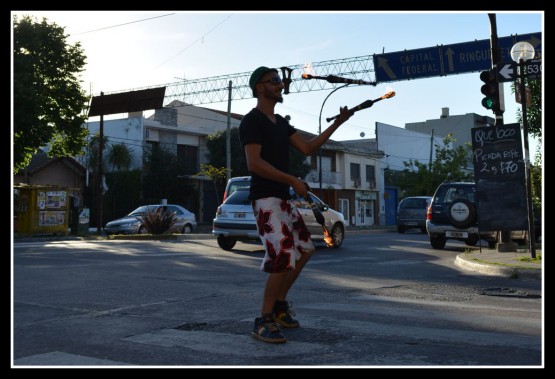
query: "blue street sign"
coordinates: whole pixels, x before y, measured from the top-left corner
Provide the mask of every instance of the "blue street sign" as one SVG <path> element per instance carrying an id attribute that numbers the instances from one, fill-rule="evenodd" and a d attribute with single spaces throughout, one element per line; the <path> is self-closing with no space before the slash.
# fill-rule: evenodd
<path id="1" fill-rule="evenodd" d="M 374 54 L 373 59 L 374 67 L 377 83 L 416 79 L 429 77 L 442 76 L 488 70 L 492 68 L 491 58 L 490 39 L 476 41 L 395 52 L 384 54 Z M 541 57 L 541 32 L 498 38 L 499 45 L 502 61 L 510 61 L 510 50 L 515 43 L 522 41 L 530 42 L 536 51 L 536 57 Z"/>

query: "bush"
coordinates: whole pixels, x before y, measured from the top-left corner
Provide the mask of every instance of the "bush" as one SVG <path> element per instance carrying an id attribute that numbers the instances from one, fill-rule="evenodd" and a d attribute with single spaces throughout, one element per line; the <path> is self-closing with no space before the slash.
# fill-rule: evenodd
<path id="1" fill-rule="evenodd" d="M 137 217 L 144 227 L 149 234 L 162 234 L 168 231 L 174 224 L 177 220 L 177 217 L 175 213 L 163 209 L 166 207 L 160 207 L 153 211 L 149 207 L 146 213 L 142 216 Z"/>

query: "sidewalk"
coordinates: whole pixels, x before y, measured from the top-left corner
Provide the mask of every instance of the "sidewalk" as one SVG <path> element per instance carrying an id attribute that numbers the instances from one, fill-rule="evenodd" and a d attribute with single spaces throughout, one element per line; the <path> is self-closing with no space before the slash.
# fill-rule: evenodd
<path id="1" fill-rule="evenodd" d="M 537 279 L 541 280 L 542 275 L 543 259 L 532 262 L 531 253 L 528 247 L 522 248 L 518 247 L 516 252 L 499 252 L 494 249 L 484 248 L 467 253 L 458 254 L 454 263 L 460 268 L 488 275 L 527 279 Z M 536 246 L 536 258 L 542 257 L 543 253 L 542 249 Z"/>

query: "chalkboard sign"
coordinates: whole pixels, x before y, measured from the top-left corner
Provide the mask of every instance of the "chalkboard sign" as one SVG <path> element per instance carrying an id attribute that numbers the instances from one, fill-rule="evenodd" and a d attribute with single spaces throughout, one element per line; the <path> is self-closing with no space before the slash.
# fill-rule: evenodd
<path id="1" fill-rule="evenodd" d="M 476 186 L 478 222 L 480 230 L 484 231 L 497 230 L 507 231 L 514 230 L 527 230 L 528 226 L 527 213 L 527 199 L 525 181 L 525 169 L 522 148 L 520 125 L 516 123 L 493 127 L 471 128 L 474 172 Z"/>

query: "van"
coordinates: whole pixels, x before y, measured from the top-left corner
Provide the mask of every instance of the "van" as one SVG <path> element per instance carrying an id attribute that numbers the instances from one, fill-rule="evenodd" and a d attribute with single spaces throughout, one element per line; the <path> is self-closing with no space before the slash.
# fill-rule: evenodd
<path id="1" fill-rule="evenodd" d="M 398 206 L 396 219 L 397 229 L 398 233 L 403 233 L 407 230 L 412 228 L 419 229 L 423 233 L 427 233 L 426 226 L 426 218 L 427 210 L 432 200 L 432 196 L 415 196 L 402 199 Z"/>

